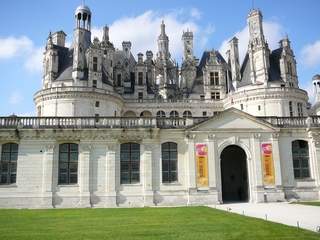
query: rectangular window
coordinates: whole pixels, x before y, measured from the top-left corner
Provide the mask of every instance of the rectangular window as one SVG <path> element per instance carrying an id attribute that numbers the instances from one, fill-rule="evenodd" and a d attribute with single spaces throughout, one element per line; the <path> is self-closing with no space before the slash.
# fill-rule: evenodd
<path id="1" fill-rule="evenodd" d="M 93 57 L 93 71 L 96 72 L 97 72 L 98 66 L 97 68 L 98 64 L 98 58 L 97 57 Z"/>
<path id="2" fill-rule="evenodd" d="M 143 99 L 143 92 L 139 92 L 138 95 L 138 99 L 141 100 Z"/>
<path id="3" fill-rule="evenodd" d="M 99 119 L 100 115 L 99 114 L 95 114 L 95 122 L 99 122 Z"/>
<path id="4" fill-rule="evenodd" d="M 138 85 L 142 86 L 143 84 L 143 72 L 138 72 Z"/>
<path id="5" fill-rule="evenodd" d="M 11 184 L 16 183 L 17 160 L 18 156 L 18 144 L 14 143 L 8 143 L 2 145 L 1 155 L 0 162 L 0 185 Z"/>
<path id="6" fill-rule="evenodd" d="M 117 77 L 117 86 L 121 86 L 121 74 L 118 74 Z"/>
<path id="7" fill-rule="evenodd" d="M 302 103 L 297 103 L 298 116 L 301 117 L 303 116 L 303 112 Z"/>
<path id="8" fill-rule="evenodd" d="M 219 72 L 215 71 L 217 72 L 210 72 L 210 84 L 211 86 L 215 86 L 219 85 Z"/>
<path id="9" fill-rule="evenodd" d="M 173 142 L 166 142 L 161 145 L 162 171 L 162 182 L 165 183 L 170 183 L 178 181 L 177 156 L 178 158 L 177 149 L 177 144 Z"/>
<path id="10" fill-rule="evenodd" d="M 71 143 L 67 143 L 65 144 L 60 144 L 59 147 L 59 176 L 58 183 L 61 184 L 76 184 L 78 179 L 78 145 L 76 144 Z"/>
<path id="11" fill-rule="evenodd" d="M 293 117 L 293 106 L 292 101 L 289 101 L 289 116 L 292 117 Z"/>
<path id="12" fill-rule="evenodd" d="M 214 100 L 220 100 L 220 92 L 211 92 L 211 99 Z"/>
<path id="13" fill-rule="evenodd" d="M 95 102 L 95 107 L 99 107 L 100 106 L 100 102 L 98 101 Z"/>
<path id="14" fill-rule="evenodd" d="M 92 87 L 95 88 L 97 87 L 97 80 L 93 80 L 93 84 Z"/>
<path id="15" fill-rule="evenodd" d="M 293 163 L 294 175 L 295 179 L 297 179 L 310 178 L 309 161 L 309 153 L 308 142 L 306 141 L 300 140 L 296 140 L 292 142 L 292 157 Z"/>
<path id="16" fill-rule="evenodd" d="M 243 104 L 240 104 L 240 109 L 243 110 L 244 108 Z"/>
<path id="17" fill-rule="evenodd" d="M 205 96 L 204 95 L 200 95 L 200 100 L 205 100 Z"/>
<path id="18" fill-rule="evenodd" d="M 258 106 L 258 111 L 262 110 L 261 109 L 261 106 L 259 104 Z"/>
<path id="19" fill-rule="evenodd" d="M 207 112 L 205 111 L 203 111 L 203 117 L 206 117 L 207 116 Z"/>
<path id="20" fill-rule="evenodd" d="M 122 184 L 126 184 L 139 183 L 140 181 L 140 145 L 136 143 L 125 143 L 120 145 L 120 183 Z"/>

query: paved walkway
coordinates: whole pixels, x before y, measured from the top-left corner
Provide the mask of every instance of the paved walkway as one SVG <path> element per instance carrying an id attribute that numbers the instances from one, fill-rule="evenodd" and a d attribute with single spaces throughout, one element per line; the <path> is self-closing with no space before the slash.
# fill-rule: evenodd
<path id="1" fill-rule="evenodd" d="M 231 204 L 211 205 L 210 207 L 216 208 L 218 209 L 253 217 L 264 219 L 275 222 L 297 227 L 298 224 L 300 228 L 302 228 L 314 231 L 319 231 L 320 225 L 320 207 L 314 206 L 309 206 L 296 204 L 280 203 L 260 203 L 256 204 L 252 203 L 234 203 L 236 204 Z"/>

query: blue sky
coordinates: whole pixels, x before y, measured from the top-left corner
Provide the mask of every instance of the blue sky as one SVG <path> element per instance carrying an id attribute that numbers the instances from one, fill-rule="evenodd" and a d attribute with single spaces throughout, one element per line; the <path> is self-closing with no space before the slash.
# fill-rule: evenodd
<path id="1" fill-rule="evenodd" d="M 131 40 L 133 45 L 133 53 L 144 52 L 149 49 L 156 51 L 156 37 L 159 32 L 160 21 L 164 19 L 167 26 L 167 30 L 170 40 L 170 50 L 177 61 L 181 61 L 181 33 L 188 28 L 195 32 L 195 54 L 199 59 L 203 50 L 215 48 L 224 53 L 226 49 L 226 41 L 236 34 L 240 40 L 240 55 L 243 56 L 247 45 L 246 17 L 252 5 L 252 0 L 207 0 L 199 1 L 184 0 L 158 1 L 136 0 L 108 1 L 87 0 L 84 2 L 90 7 L 93 14 L 92 24 L 93 28 L 93 35 L 100 37 L 102 27 L 106 24 L 110 26 L 110 39 L 119 49 L 122 40 Z M 0 78 L 2 91 L 0 97 L 0 115 L 4 116 L 14 113 L 20 115 L 34 115 L 33 94 L 40 89 L 42 72 L 41 65 L 41 56 L 49 31 L 64 30 L 68 35 L 67 43 L 71 43 L 74 24 L 73 14 L 75 9 L 83 1 L 79 0 L 64 0 L 48 1 L 42 0 L 24 1 L 14 0 L 10 1 L 3 1 L 1 7 L 2 12 L 1 17 L 2 23 L 0 29 Z M 300 86 L 312 93 L 311 77 L 320 72 L 320 37 L 319 18 L 320 0 L 278 0 L 255 0 L 255 6 L 261 10 L 264 16 L 265 34 L 272 49 L 276 48 L 279 40 L 288 34 L 296 56 Z"/>

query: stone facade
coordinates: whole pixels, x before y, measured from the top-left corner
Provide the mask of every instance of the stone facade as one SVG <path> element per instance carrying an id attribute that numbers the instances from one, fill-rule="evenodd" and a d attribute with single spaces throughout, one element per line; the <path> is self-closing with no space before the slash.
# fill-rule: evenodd
<path id="1" fill-rule="evenodd" d="M 169 49 L 169 39 L 162 21 L 158 43 L 158 51 L 155 55 L 148 50 L 145 58 L 140 52 L 136 60 L 131 51 L 131 42 L 123 41 L 122 50 L 114 49 L 108 27 L 104 26 L 102 39 L 91 39 L 91 10 L 85 6 L 79 6 L 75 13 L 75 26 L 72 48 L 65 47 L 65 34 L 62 30 L 49 35 L 43 61 L 44 69 L 43 86 L 34 98 L 39 117 L 0 117 L 0 181 L 0 207 L 29 208 L 100 207 L 133 207 L 219 204 L 231 199 L 250 202 L 283 201 L 294 199 L 320 199 L 320 117 L 312 115 L 320 113 L 317 103 L 310 109 L 307 92 L 299 88 L 295 61 L 288 37 L 281 40 L 279 48 L 271 51 L 264 37 L 261 12 L 253 9 L 248 16 L 250 38 L 246 57 L 240 66 L 237 38 L 231 39 L 226 61 L 217 50 L 205 51 L 199 61 L 193 54 L 193 33 L 189 30 L 182 33 L 184 52 L 181 68 L 171 57 Z M 199 144 L 206 145 L 206 162 L 200 162 L 197 157 Z M 263 153 L 262 144 L 272 145 L 271 158 L 267 165 Z M 316 75 L 313 80 L 317 90 L 320 79 Z M 173 150 L 166 149 L 167 143 L 173 144 Z M 237 178 L 244 182 L 241 186 L 236 185 Z M 241 152 L 242 157 L 233 155 L 236 150 Z M 230 160 L 230 169 L 222 166 Z M 237 162 L 242 162 L 244 169 L 240 168 Z M 200 177 L 204 179 L 205 183 L 199 182 Z M 273 180 L 267 181 L 268 175 Z M 230 146 L 235 148 L 227 151 Z"/>

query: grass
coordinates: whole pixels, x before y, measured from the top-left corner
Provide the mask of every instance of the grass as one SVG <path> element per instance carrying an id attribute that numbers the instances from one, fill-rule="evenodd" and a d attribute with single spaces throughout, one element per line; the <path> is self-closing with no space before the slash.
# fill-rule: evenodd
<path id="1" fill-rule="evenodd" d="M 124 239 L 128 240 L 145 239 L 190 239 L 194 240 L 199 239 L 203 240 L 208 239 L 212 240 L 216 239 L 223 240 L 239 239 L 262 240 L 301 239 L 305 240 L 314 239 L 320 239 L 319 234 L 300 229 L 253 218 L 246 217 L 239 215 L 205 207 L 183 207 L 179 208 L 146 208 L 124 209 L 72 209 L 30 210 L 0 210 L 0 240 L 27 239 L 38 240 L 57 239 L 61 240 L 65 239 L 69 240 L 96 239 Z"/>
<path id="2" fill-rule="evenodd" d="M 302 201 L 300 202 L 294 202 L 294 204 L 308 205 L 313 206 L 320 206 L 320 201 Z"/>

